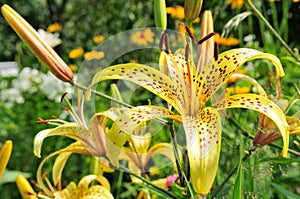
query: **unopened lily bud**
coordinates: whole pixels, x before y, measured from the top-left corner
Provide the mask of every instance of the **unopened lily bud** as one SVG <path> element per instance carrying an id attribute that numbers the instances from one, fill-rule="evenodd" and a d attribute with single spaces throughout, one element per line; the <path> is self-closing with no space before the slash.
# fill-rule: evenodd
<path id="1" fill-rule="evenodd" d="M 35 29 L 22 18 L 17 12 L 7 5 L 3 5 L 1 8 L 2 13 L 6 20 L 9 24 L 35 55 L 39 60 L 47 66 L 47 67 L 56 77 L 65 82 L 72 82 L 73 78 L 73 74 L 69 67 L 66 64 L 50 46 L 44 42 Z"/>
<path id="2" fill-rule="evenodd" d="M 0 180 L 2 176 L 7 165 L 8 161 L 9 161 L 12 150 L 12 146 L 13 144 L 11 140 L 9 140 L 5 142 L 2 147 L 0 151 Z"/>
<path id="3" fill-rule="evenodd" d="M 185 20 L 189 21 L 193 21 L 194 20 L 199 16 L 202 6 L 203 0 L 185 0 L 184 5 L 184 10 Z"/>
<path id="4" fill-rule="evenodd" d="M 23 199 L 36 199 L 38 198 L 36 193 L 34 191 L 30 184 L 27 180 L 23 175 L 18 175 L 16 179 L 16 183 L 20 193 Z"/>
<path id="5" fill-rule="evenodd" d="M 203 13 L 201 25 L 200 40 L 202 40 L 202 43 L 198 46 L 197 55 L 197 59 L 196 57 L 197 63 L 197 69 L 198 71 L 202 71 L 203 67 L 211 61 L 214 57 L 215 50 L 214 39 L 213 37 L 206 37 L 208 36 L 214 32 L 213 21 L 212 15 L 211 11 L 207 10 Z M 209 39 L 204 39 L 203 41 L 203 38 L 207 38 Z"/>
<path id="6" fill-rule="evenodd" d="M 165 0 L 154 0 L 154 13 L 155 25 L 157 28 L 161 28 L 161 29 L 165 30 L 167 25 L 167 20 L 166 5 Z"/>

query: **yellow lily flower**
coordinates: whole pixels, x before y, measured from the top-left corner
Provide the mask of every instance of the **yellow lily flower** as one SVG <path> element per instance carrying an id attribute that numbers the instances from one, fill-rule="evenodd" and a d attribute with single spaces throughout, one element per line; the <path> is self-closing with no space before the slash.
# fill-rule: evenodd
<path id="1" fill-rule="evenodd" d="M 73 82 L 73 73 L 67 65 L 57 54 L 49 45 L 45 43 L 34 28 L 29 24 L 14 10 L 8 5 L 4 4 L 1 8 L 2 13 L 6 20 L 9 24 L 35 55 L 41 62 L 47 66 L 47 67 L 56 77 L 65 82 Z"/>
<path id="2" fill-rule="evenodd" d="M 121 148 L 129 137 L 129 135 L 124 133 L 115 123 L 110 129 L 106 128 L 106 125 L 108 118 L 114 119 L 114 112 L 109 110 L 107 111 L 98 113 L 92 117 L 88 125 L 72 112 L 71 113 L 77 122 L 66 122 L 58 119 L 46 120 L 39 119 L 38 123 L 54 124 L 58 125 L 57 127 L 43 130 L 36 135 L 34 139 L 34 153 L 37 157 L 41 157 L 41 149 L 43 142 L 47 137 L 54 136 L 64 136 L 76 140 L 65 148 L 52 153 L 45 158 L 41 162 L 37 171 L 37 183 L 44 191 L 46 195 L 53 195 L 50 189 L 43 183 L 42 168 L 45 162 L 52 157 L 58 155 L 54 164 L 52 173 L 52 177 L 55 187 L 60 181 L 62 176 L 62 172 L 69 157 L 72 153 L 75 153 L 106 158 L 107 156 L 113 165 L 118 165 L 118 159 Z M 116 141 L 116 135 L 118 135 L 118 139 Z"/>
<path id="3" fill-rule="evenodd" d="M 282 153 L 284 157 L 287 155 L 289 134 L 288 133 L 288 125 L 282 111 L 275 103 L 263 96 L 252 94 L 241 94 L 230 96 L 223 100 L 212 105 L 212 107 L 205 107 L 206 103 L 240 66 L 246 62 L 254 59 L 263 58 L 267 59 L 275 65 L 278 77 L 284 75 L 281 63 L 278 58 L 274 55 L 247 48 L 228 50 L 215 57 L 206 60 L 205 53 L 198 53 L 197 68 L 187 50 L 179 49 L 175 54 L 162 52 L 161 54 L 166 60 L 168 71 L 168 75 L 153 68 L 146 65 L 132 63 L 115 65 L 98 72 L 94 77 L 86 92 L 86 99 L 90 100 L 91 88 L 100 81 L 112 79 L 120 79 L 127 80 L 141 86 L 159 96 L 170 104 L 176 111 L 178 115 L 166 108 L 154 106 L 141 106 L 130 109 L 123 109 L 123 115 L 119 115 L 115 121 L 123 131 L 131 133 L 139 124 L 150 119 L 166 117 L 182 123 L 186 134 L 186 144 L 188 148 L 188 155 L 190 166 L 190 171 L 191 181 L 196 192 L 200 194 L 207 194 L 211 189 L 217 170 L 219 158 L 221 142 L 221 119 L 219 111 L 228 108 L 245 108 L 255 110 L 269 117 L 277 126 L 281 134 L 284 143 Z M 204 26 L 212 27 L 212 21 L 210 12 L 206 12 L 208 24 L 204 24 Z M 213 52 L 211 45 L 204 45 L 197 49 L 206 49 L 206 52 Z"/>
<path id="4" fill-rule="evenodd" d="M 1 149 L 0 150 L 0 179 L 1 179 L 7 165 L 10 158 L 10 157 L 12 150 L 12 146 L 13 144 L 11 140 L 7 140 L 3 145 Z"/>
<path id="5" fill-rule="evenodd" d="M 156 144 L 149 148 L 151 141 L 151 134 L 148 133 L 144 135 L 131 135 L 131 137 L 129 143 L 130 147 L 123 147 L 120 157 L 120 160 L 123 159 L 128 161 L 128 167 L 130 171 L 143 175 L 149 170 L 150 170 L 148 163 L 152 157 L 159 154 L 164 156 L 168 158 L 173 164 L 175 161 L 175 157 L 173 152 L 173 146 L 169 143 L 160 143 Z M 132 176 L 132 180 L 135 182 L 140 182 L 142 181 Z"/>

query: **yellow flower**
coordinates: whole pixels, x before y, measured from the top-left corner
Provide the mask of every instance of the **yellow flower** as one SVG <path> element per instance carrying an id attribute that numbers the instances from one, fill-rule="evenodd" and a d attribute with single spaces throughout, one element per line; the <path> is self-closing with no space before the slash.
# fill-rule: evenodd
<path id="1" fill-rule="evenodd" d="M 154 41 L 153 36 L 154 38 L 154 33 L 152 32 L 150 28 L 148 28 L 141 32 L 138 32 L 132 35 L 131 38 L 132 42 L 137 44 L 141 46 L 145 46 L 149 44 L 147 43 L 151 43 Z"/>
<path id="2" fill-rule="evenodd" d="M 247 70 L 243 69 L 239 69 L 241 70 L 237 70 L 234 74 L 246 74 Z M 236 82 L 238 78 L 234 77 L 232 77 L 226 82 L 229 84 Z"/>
<path id="3" fill-rule="evenodd" d="M 84 58 L 87 60 L 100 59 L 102 59 L 105 55 L 103 51 L 90 51 L 92 52 L 87 52 L 84 54 Z"/>
<path id="4" fill-rule="evenodd" d="M 221 37 L 220 36 L 217 32 L 214 37 L 215 42 L 222 46 L 234 46 L 239 44 L 239 40 L 238 39 L 231 36 L 229 38 L 225 38 Z"/>
<path id="5" fill-rule="evenodd" d="M 123 113 L 114 120 L 123 131 L 129 134 L 142 123 L 155 118 L 168 118 L 182 123 L 186 138 L 187 154 L 190 165 L 190 170 L 191 182 L 197 194 L 206 195 L 210 191 L 217 173 L 218 164 L 221 150 L 221 137 L 222 127 L 220 111 L 229 108 L 245 108 L 257 111 L 269 117 L 278 127 L 283 139 L 283 143 L 282 155 L 286 158 L 289 144 L 288 126 L 283 112 L 275 103 L 263 96 L 255 94 L 241 94 L 233 95 L 215 103 L 211 106 L 206 106 L 208 101 L 227 81 L 232 74 L 243 64 L 254 59 L 263 58 L 267 59 L 275 65 L 276 69 L 276 74 L 279 78 L 285 74 L 279 59 L 274 55 L 247 48 L 243 48 L 233 49 L 214 56 L 214 51 L 213 38 L 210 46 L 210 39 L 201 43 L 197 53 L 197 60 L 193 61 L 193 56 L 188 45 L 183 49 L 179 49 L 174 53 L 162 51 L 159 63 L 165 63 L 168 74 L 167 76 L 164 69 L 160 71 L 150 66 L 143 64 L 137 64 L 131 63 L 114 65 L 106 68 L 95 75 L 91 83 L 86 91 L 86 99 L 89 100 L 91 95 L 91 90 L 95 84 L 101 81 L 115 79 L 119 79 L 126 80 L 141 86 L 151 92 L 165 100 L 176 112 L 164 107 L 144 105 L 128 109 L 122 109 Z M 213 30 L 213 22 L 211 12 L 207 11 L 204 14 L 202 26 L 202 39 Z M 199 53 L 199 50 L 205 50 L 204 53 Z"/>
<path id="6" fill-rule="evenodd" d="M 97 35 L 93 37 L 93 41 L 97 44 L 101 43 L 105 38 L 103 35 Z"/>
<path id="7" fill-rule="evenodd" d="M 78 48 L 71 50 L 69 53 L 69 58 L 75 59 L 81 57 L 84 52 L 83 48 Z"/>
<path id="8" fill-rule="evenodd" d="M 250 87 L 243 87 L 237 86 L 235 87 L 230 87 L 226 89 L 229 94 L 245 94 L 250 93 L 251 89 Z"/>
<path id="9" fill-rule="evenodd" d="M 300 0 L 293 0 L 294 3 L 298 3 Z"/>
<path id="10" fill-rule="evenodd" d="M 46 66 L 56 77 L 65 82 L 73 82 L 73 73 L 66 64 L 48 44 L 44 42 L 40 36 L 34 28 L 29 24 L 15 11 L 11 7 L 7 5 L 3 5 L 1 8 L 2 13 L 7 21 L 14 30 L 25 43 L 29 48 L 42 63 L 46 65 Z"/>
<path id="11" fill-rule="evenodd" d="M 2 147 L 0 151 L 0 180 L 2 176 L 7 165 L 8 161 L 9 161 L 12 150 L 12 146 L 13 144 L 11 140 L 9 140 L 5 142 Z"/>
<path id="12" fill-rule="evenodd" d="M 73 72 L 78 70 L 76 69 L 78 68 L 76 64 L 70 64 L 69 67 Z"/>
<path id="13" fill-rule="evenodd" d="M 51 33 L 60 31 L 62 29 L 62 25 L 59 23 L 54 23 L 52 24 L 47 27 L 47 31 Z"/>
<path id="14" fill-rule="evenodd" d="M 231 9 L 233 10 L 237 8 L 240 9 L 243 5 L 245 1 L 246 0 L 227 0 L 228 3 L 231 4 Z"/>
<path id="15" fill-rule="evenodd" d="M 175 6 L 177 7 L 168 7 L 166 8 L 166 12 L 169 14 L 171 14 L 171 17 L 174 18 L 180 19 L 184 19 L 185 15 L 184 14 L 184 7 L 180 6 Z"/>

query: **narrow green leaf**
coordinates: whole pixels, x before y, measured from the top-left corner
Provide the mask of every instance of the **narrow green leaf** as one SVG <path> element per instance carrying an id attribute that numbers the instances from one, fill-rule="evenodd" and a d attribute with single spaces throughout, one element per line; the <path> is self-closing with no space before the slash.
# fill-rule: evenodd
<path id="1" fill-rule="evenodd" d="M 243 174 L 242 169 L 242 160 L 240 159 L 239 165 L 238 167 L 237 174 L 234 187 L 233 195 L 232 197 L 233 199 L 242 198 L 242 178 Z"/>
<path id="2" fill-rule="evenodd" d="M 291 199 L 300 199 L 300 196 L 295 194 L 292 192 L 279 185 L 275 183 L 272 183 L 272 185 L 277 191 L 283 195 L 284 195 L 284 198 Z"/>
<path id="3" fill-rule="evenodd" d="M 285 158 L 279 157 L 275 157 L 273 158 L 263 158 L 258 160 L 257 163 L 270 162 L 278 164 L 289 164 L 295 162 L 300 162 L 300 159 L 292 158 Z"/>

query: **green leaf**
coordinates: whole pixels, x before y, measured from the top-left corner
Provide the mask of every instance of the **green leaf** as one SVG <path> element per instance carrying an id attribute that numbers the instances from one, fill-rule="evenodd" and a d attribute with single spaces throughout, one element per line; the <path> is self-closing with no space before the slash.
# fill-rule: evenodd
<path id="1" fill-rule="evenodd" d="M 190 198 L 190 196 L 183 193 L 187 191 L 187 188 L 186 187 L 182 187 L 177 184 L 173 182 L 172 185 L 172 191 L 176 197 L 177 196 L 179 198 L 186 199 Z M 187 193 L 189 193 L 188 191 Z"/>
<path id="2" fill-rule="evenodd" d="M 275 157 L 273 158 L 263 158 L 258 160 L 257 163 L 270 162 L 278 164 L 289 164 L 295 162 L 300 162 L 300 159 L 292 158 L 285 158 L 279 157 Z"/>
<path id="3" fill-rule="evenodd" d="M 242 169 L 242 162 L 240 158 L 239 166 L 238 167 L 237 174 L 234 187 L 233 196 L 232 198 L 234 199 L 238 198 L 242 198 L 242 178 L 243 174 Z"/>
<path id="4" fill-rule="evenodd" d="M 271 183 L 274 188 L 286 198 L 291 199 L 300 199 L 300 196 L 295 194 L 292 192 L 279 185 L 275 183 Z"/>
<path id="5" fill-rule="evenodd" d="M 2 184 L 15 182 L 18 175 L 22 175 L 26 178 L 30 178 L 32 176 L 31 173 L 24 172 L 16 170 L 10 170 L 6 169 L 4 172 L 2 177 L 0 181 L 0 188 Z"/>

